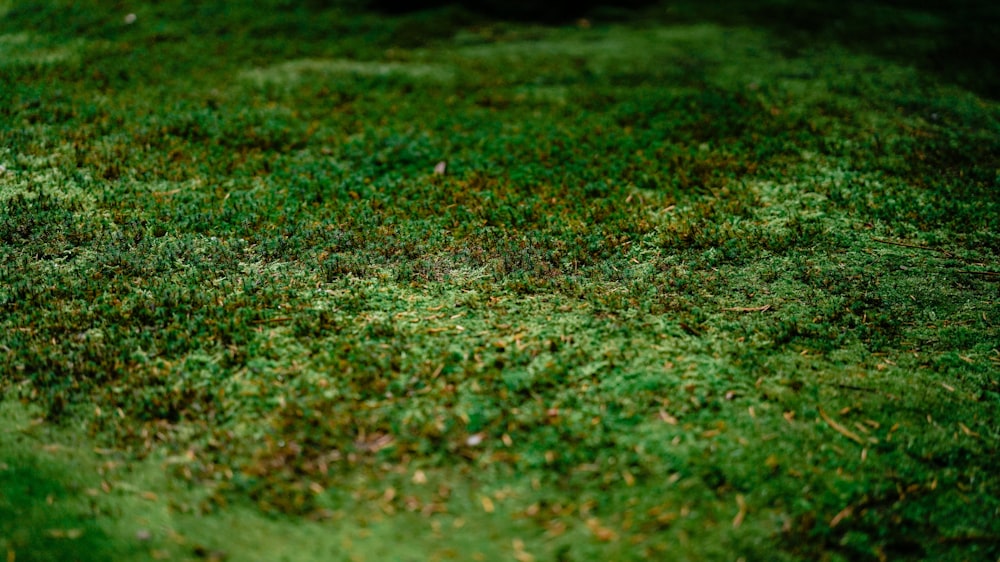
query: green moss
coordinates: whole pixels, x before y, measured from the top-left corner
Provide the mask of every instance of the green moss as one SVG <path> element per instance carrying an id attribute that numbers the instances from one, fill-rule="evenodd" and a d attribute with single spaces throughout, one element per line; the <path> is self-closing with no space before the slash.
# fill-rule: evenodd
<path id="1" fill-rule="evenodd" d="M 0 386 L 12 432 L 29 426 L 16 400 L 38 407 L 44 437 L 66 454 L 50 456 L 36 439 L 9 439 L 0 450 L 13 491 L 1 497 L 0 532 L 18 561 L 33 552 L 100 558 L 352 559 L 659 559 L 840 559 L 997 557 L 998 480 L 993 474 L 999 403 L 998 108 L 995 102 L 827 30 L 795 49 L 779 28 L 689 5 L 649 9 L 644 20 L 557 27 L 495 22 L 446 9 L 392 17 L 356 13 L 348 4 L 318 8 L 169 3 L 127 14 L 114 5 L 33 1 L 0 15 L 0 49 L 9 49 L 0 132 Z M 927 10 L 904 12 L 911 26 L 936 28 L 945 21 Z M 83 530 L 48 545 L 45 528 Z M 424 24 L 434 28 L 429 41 L 413 38 Z"/>

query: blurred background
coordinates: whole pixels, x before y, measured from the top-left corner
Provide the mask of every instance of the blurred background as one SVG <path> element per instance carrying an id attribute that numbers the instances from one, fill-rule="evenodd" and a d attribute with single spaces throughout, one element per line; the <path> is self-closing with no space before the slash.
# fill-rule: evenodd
<path id="1" fill-rule="evenodd" d="M 20 0 L 0 4 L 5 26 L 48 32 L 54 36 L 114 35 L 122 31 L 121 14 L 110 20 L 109 14 L 137 13 L 139 27 L 150 14 L 188 17 L 191 29 L 200 34 L 215 35 L 257 33 L 260 40 L 285 40 L 291 49 L 297 41 L 310 42 L 363 32 L 372 49 L 412 48 L 440 41 L 448 41 L 464 31 L 502 25 L 504 21 L 531 22 L 541 25 L 601 25 L 627 21 L 632 25 L 662 25 L 704 23 L 753 28 L 769 32 L 788 55 L 834 43 L 862 54 L 871 54 L 914 67 L 994 100 L 1000 97 L 1000 80 L 996 61 L 1000 60 L 1000 2 L 984 0 L 843 0 L 835 3 L 824 0 L 625 0 L 614 2 L 603 0 L 408 0 L 263 0 L 258 2 L 209 0 L 142 2 L 83 0 Z M 367 23 L 347 21 L 356 16 L 367 18 Z"/>
<path id="2" fill-rule="evenodd" d="M 640 19 L 659 23 L 706 21 L 728 25 L 764 28 L 784 38 L 788 50 L 799 50 L 831 41 L 856 49 L 914 65 L 993 99 L 1000 95 L 1000 77 L 996 71 L 1000 53 L 1000 2 L 981 0 L 956 0 L 945 2 L 929 0 L 846 0 L 835 2 L 820 0 L 676 0 L 665 2 L 650 0 L 629 0 L 613 2 L 598 0 L 554 0 L 543 2 L 527 0 L 486 0 L 451 2 L 447 0 L 354 0 L 353 7 L 395 13 L 434 10 L 451 10 L 458 24 L 465 18 L 481 17 L 533 21 L 551 24 L 569 23 L 585 17 L 597 20 L 620 19 Z M 319 8 L 346 2 L 334 0 L 308 0 Z"/>

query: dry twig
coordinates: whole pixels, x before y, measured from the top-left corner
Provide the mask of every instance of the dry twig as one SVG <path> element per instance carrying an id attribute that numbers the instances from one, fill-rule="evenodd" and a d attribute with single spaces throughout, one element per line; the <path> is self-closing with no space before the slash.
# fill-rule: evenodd
<path id="1" fill-rule="evenodd" d="M 846 437 L 860 444 L 864 445 L 864 440 L 859 436 L 830 418 L 820 407 L 818 410 L 820 415 L 826 423 L 832 427 L 832 428 Z"/>
<path id="2" fill-rule="evenodd" d="M 772 305 L 768 304 L 763 306 L 757 307 L 735 307 L 723 308 L 722 310 L 726 311 L 743 312 L 764 312 L 771 309 Z"/>
<path id="3" fill-rule="evenodd" d="M 872 240 L 879 243 L 892 245 L 916 249 L 935 252 L 946 256 L 947 257 L 955 257 L 954 254 L 946 250 L 924 246 L 886 240 L 874 238 Z"/>

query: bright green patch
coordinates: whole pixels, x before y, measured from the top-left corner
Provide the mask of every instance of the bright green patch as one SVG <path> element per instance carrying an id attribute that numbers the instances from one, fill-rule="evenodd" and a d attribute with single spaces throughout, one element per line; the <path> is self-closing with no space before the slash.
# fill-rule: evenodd
<path id="1" fill-rule="evenodd" d="M 0 35 L 0 53 L 2 57 L 0 65 L 7 67 L 22 65 L 26 66 L 51 64 L 70 61 L 76 58 L 85 47 L 84 40 L 60 43 L 44 36 L 35 36 L 21 31 L 20 33 L 8 33 Z"/>
<path id="2" fill-rule="evenodd" d="M 244 78 L 261 85 L 274 84 L 292 87 L 302 82 L 323 83 L 327 78 L 363 76 L 374 76 L 391 77 L 396 75 L 419 79 L 450 81 L 453 77 L 453 72 L 446 68 L 431 65 L 365 62 L 340 59 L 327 60 L 305 59 L 282 63 L 269 68 L 254 69 L 243 74 Z"/>

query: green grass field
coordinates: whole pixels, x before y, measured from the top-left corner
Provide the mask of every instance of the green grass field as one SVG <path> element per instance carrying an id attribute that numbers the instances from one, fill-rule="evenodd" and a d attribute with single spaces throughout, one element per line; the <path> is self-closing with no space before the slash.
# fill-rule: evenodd
<path id="1" fill-rule="evenodd" d="M 0 557 L 8 562 L 82 560 L 382 561 L 801 560 L 1000 560 L 1000 115 L 994 65 L 954 54 L 954 44 L 986 45 L 995 11 L 845 7 L 840 20 L 826 4 L 767 1 L 744 13 L 739 2 L 679 2 L 630 14 L 606 9 L 558 26 L 496 21 L 452 8 L 392 16 L 286 2 L 0 1 Z"/>

